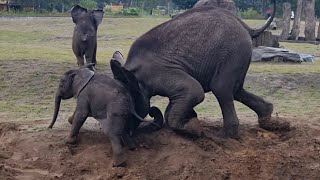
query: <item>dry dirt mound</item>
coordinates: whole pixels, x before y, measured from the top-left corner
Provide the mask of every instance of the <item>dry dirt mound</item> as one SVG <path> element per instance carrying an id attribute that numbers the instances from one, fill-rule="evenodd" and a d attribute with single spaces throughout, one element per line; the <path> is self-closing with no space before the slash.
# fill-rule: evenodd
<path id="1" fill-rule="evenodd" d="M 207 138 L 194 139 L 179 136 L 169 130 L 165 129 L 149 135 L 144 135 L 134 138 L 139 147 L 134 151 L 128 151 L 128 165 L 124 168 L 111 168 L 111 146 L 107 138 L 98 130 L 81 129 L 79 145 L 73 146 L 65 145 L 64 140 L 69 131 L 69 127 L 57 127 L 51 130 L 44 129 L 47 122 L 39 121 L 25 124 L 0 123 L 0 179 L 122 179 L 202 179 L 282 179 L 320 179 L 320 126 L 301 126 L 289 132 L 270 133 L 255 126 L 241 125 L 241 140 L 219 139 L 215 135 L 221 127 L 217 125 L 211 125 L 203 124 Z M 35 128 L 35 124 L 40 127 Z"/>

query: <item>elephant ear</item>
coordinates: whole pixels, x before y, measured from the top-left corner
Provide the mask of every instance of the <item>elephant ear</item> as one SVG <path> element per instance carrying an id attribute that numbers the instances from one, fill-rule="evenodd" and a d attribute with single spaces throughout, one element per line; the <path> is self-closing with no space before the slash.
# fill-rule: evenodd
<path id="1" fill-rule="evenodd" d="M 116 60 L 117 61 L 122 65 L 120 66 L 124 66 L 125 61 L 123 56 L 121 52 L 120 51 L 116 51 L 113 55 L 112 59 Z"/>
<path id="2" fill-rule="evenodd" d="M 92 71 L 95 71 L 95 63 L 90 63 L 85 65 L 81 68 L 86 68 Z"/>
<path id="3" fill-rule="evenodd" d="M 98 27 L 101 23 L 103 19 L 104 12 L 101 10 L 95 10 L 92 12 L 95 22 L 96 26 Z"/>
<path id="4" fill-rule="evenodd" d="M 135 92 L 140 91 L 138 80 L 136 78 L 132 73 L 121 66 L 120 62 L 119 62 L 116 60 L 112 59 L 110 62 L 111 69 L 114 75 L 114 79 L 115 79 L 123 83 L 130 91 L 134 91 Z"/>
<path id="5" fill-rule="evenodd" d="M 61 80 L 60 86 L 61 86 L 60 88 L 65 92 L 69 90 L 67 89 L 70 89 L 74 80 L 74 78 L 76 74 L 75 70 L 71 70 L 67 71 L 64 75 L 64 76 Z"/>
<path id="6" fill-rule="evenodd" d="M 75 24 L 78 22 L 79 18 L 82 14 L 87 13 L 87 9 L 84 8 L 78 5 L 76 5 L 72 7 L 71 11 L 71 15 L 72 19 Z"/>
<path id="7" fill-rule="evenodd" d="M 77 85 L 77 87 L 79 87 L 79 89 L 77 89 L 77 92 L 76 97 L 78 97 L 81 92 L 87 85 L 93 77 L 95 73 L 87 68 L 81 68 L 83 69 L 79 69 L 77 74 L 75 83 L 79 83 Z"/>

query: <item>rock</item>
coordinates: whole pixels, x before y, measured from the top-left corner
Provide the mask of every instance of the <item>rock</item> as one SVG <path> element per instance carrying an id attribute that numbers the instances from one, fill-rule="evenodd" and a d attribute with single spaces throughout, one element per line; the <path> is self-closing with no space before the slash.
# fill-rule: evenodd
<path id="1" fill-rule="evenodd" d="M 307 62 L 314 62 L 314 56 L 310 54 L 300 53 L 299 53 L 282 48 L 274 48 L 270 47 L 260 46 L 253 49 L 252 60 L 251 59 L 252 62 L 263 61 L 286 62 L 292 62 L 296 63 Z"/>

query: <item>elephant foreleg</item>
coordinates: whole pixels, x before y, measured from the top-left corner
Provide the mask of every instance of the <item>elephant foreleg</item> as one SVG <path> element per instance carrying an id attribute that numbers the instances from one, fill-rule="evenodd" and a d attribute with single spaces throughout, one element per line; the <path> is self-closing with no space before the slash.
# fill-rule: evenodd
<path id="1" fill-rule="evenodd" d="M 109 138 L 112 145 L 113 155 L 113 166 L 124 166 L 126 163 L 126 155 L 124 149 L 124 148 L 121 142 L 123 137 L 125 120 L 120 116 L 119 115 L 113 116 L 111 112 L 108 113 L 112 115 L 108 115 L 107 119 L 105 119 L 101 120 L 102 128 L 104 132 Z"/>
<path id="2" fill-rule="evenodd" d="M 76 55 L 77 61 L 78 66 L 80 67 L 84 66 L 85 62 L 84 56 L 82 55 Z"/>
<path id="3" fill-rule="evenodd" d="M 73 121 L 76 111 L 68 118 L 69 125 L 70 123 L 72 126 Z"/>
<path id="4" fill-rule="evenodd" d="M 69 144 L 75 144 L 77 140 L 77 136 L 79 133 L 80 128 L 81 128 L 88 116 L 88 114 L 87 109 L 77 108 L 77 109 L 74 115 L 71 131 L 68 138 L 66 142 Z"/>
<path id="5" fill-rule="evenodd" d="M 93 63 L 95 64 L 96 62 L 96 47 L 89 49 L 86 50 L 85 55 L 86 64 Z"/>
<path id="6" fill-rule="evenodd" d="M 169 126 L 170 127 L 177 132 L 190 134 L 196 136 L 201 136 L 202 132 L 201 126 L 196 114 L 193 108 L 204 100 L 204 91 L 200 83 L 186 73 L 184 72 L 177 72 L 169 76 L 174 77 L 174 80 L 168 81 L 164 83 L 165 87 L 169 87 L 170 91 L 168 95 L 170 102 L 166 110 L 165 114 L 165 118 Z"/>

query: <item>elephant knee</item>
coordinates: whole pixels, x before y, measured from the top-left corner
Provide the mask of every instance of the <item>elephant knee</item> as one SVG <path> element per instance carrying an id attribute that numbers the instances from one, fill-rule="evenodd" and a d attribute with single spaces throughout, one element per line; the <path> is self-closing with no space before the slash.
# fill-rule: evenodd
<path id="1" fill-rule="evenodd" d="M 195 106 L 202 102 L 204 100 L 205 96 L 205 94 L 203 90 L 202 89 L 198 89 L 194 88 L 196 89 L 190 89 L 192 90 L 188 91 L 188 96 L 187 100 L 191 106 Z"/>

